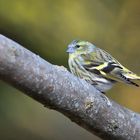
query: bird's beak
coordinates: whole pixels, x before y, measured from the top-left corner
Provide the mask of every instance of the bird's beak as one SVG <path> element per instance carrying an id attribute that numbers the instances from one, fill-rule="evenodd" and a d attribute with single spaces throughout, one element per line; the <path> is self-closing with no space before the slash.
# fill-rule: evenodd
<path id="1" fill-rule="evenodd" d="M 74 48 L 72 47 L 68 47 L 67 51 L 65 52 L 70 53 L 74 53 Z"/>

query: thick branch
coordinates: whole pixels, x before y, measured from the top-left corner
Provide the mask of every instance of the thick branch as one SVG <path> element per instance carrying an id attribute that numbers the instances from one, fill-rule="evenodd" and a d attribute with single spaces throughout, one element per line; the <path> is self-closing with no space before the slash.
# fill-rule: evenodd
<path id="1" fill-rule="evenodd" d="M 140 137 L 140 115 L 129 110 L 111 101 L 111 105 L 109 105 L 106 99 L 103 94 L 99 93 L 95 88 L 84 81 L 77 78 L 71 74 L 65 69 L 62 67 L 56 66 L 49 63 L 18 44 L 7 38 L 1 35 L 0 36 L 0 78 L 5 81 L 9 83 L 26 94 L 49 108 L 54 109 L 62 113 L 81 126 L 85 128 L 89 131 L 104 139 L 123 140 L 138 140 Z"/>

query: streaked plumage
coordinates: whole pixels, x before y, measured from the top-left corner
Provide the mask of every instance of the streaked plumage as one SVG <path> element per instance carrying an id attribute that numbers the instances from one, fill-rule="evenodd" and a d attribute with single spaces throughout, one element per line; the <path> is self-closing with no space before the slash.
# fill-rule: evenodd
<path id="1" fill-rule="evenodd" d="M 73 42 L 68 45 L 68 49 L 67 51 L 69 54 L 69 59 L 68 61 L 71 72 L 75 75 L 85 80 L 96 87 L 99 91 L 104 92 L 108 90 L 117 82 L 121 82 L 137 86 L 139 85 L 135 83 L 131 80 L 140 80 L 140 77 L 135 74 L 126 68 L 122 65 L 114 58 L 108 53 L 105 51 L 86 41 L 82 41 L 74 40 Z"/>

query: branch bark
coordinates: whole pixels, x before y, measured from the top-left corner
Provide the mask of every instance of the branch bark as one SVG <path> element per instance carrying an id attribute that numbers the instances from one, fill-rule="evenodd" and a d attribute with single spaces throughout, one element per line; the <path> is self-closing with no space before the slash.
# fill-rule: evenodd
<path id="1" fill-rule="evenodd" d="M 56 66 L 51 64 L 28 50 L 24 48 L 20 45 L 9 39 L 1 35 L 0 36 L 0 78 L 5 81 L 12 85 L 16 88 L 22 91 L 27 95 L 31 97 L 47 107 L 53 109 L 62 113 L 76 123 L 87 130 L 103 139 L 107 140 L 111 139 L 112 140 L 140 140 L 140 115 L 132 111 L 125 108 L 110 100 L 111 104 L 110 106 L 103 94 L 99 93 L 95 88 L 83 80 L 77 78 L 70 73 L 63 67 Z"/>

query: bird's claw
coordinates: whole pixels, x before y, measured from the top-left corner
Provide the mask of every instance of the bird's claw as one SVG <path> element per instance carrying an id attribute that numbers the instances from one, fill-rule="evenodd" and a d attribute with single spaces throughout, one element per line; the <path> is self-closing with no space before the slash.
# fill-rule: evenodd
<path id="1" fill-rule="evenodd" d="M 103 94 L 101 94 L 101 96 L 104 100 L 105 101 L 106 101 L 108 106 L 111 106 L 112 104 L 110 100 L 109 101 L 108 97 Z"/>

